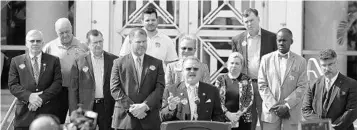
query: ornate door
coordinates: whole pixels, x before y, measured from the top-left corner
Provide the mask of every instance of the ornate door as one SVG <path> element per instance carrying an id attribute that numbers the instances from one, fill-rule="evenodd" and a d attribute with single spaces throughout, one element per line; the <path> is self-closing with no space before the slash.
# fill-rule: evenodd
<path id="1" fill-rule="evenodd" d="M 245 29 L 242 23 L 242 18 L 241 14 L 242 10 L 250 7 L 255 8 L 257 2 L 253 1 L 239 1 L 217 0 L 205 1 L 207 0 L 189 1 L 183 1 L 177 0 L 171 1 L 165 0 L 153 1 L 155 0 L 143 1 L 139 0 L 135 1 L 125 0 L 127 1 L 117 1 L 116 6 L 117 4 L 118 9 L 115 14 L 118 19 L 114 21 L 120 22 L 116 26 L 117 32 L 122 37 L 118 39 L 121 44 L 123 40 L 132 28 L 137 27 L 141 27 L 141 14 L 144 9 L 149 6 L 154 6 L 157 10 L 159 18 L 159 29 L 172 38 L 175 42 L 177 48 L 178 39 L 181 34 L 186 33 L 195 34 L 198 38 L 199 45 L 198 43 L 197 55 L 201 61 L 205 63 L 209 66 L 211 78 L 212 82 L 222 73 L 226 73 L 227 71 L 224 65 L 231 50 L 231 38 L 243 32 Z"/>

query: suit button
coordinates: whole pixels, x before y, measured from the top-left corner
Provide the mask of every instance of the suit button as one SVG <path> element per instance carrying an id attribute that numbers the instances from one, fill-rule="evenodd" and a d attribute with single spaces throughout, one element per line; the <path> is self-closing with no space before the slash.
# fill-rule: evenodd
<path id="1" fill-rule="evenodd" d="M 37 88 L 36 91 L 39 91 Z"/>

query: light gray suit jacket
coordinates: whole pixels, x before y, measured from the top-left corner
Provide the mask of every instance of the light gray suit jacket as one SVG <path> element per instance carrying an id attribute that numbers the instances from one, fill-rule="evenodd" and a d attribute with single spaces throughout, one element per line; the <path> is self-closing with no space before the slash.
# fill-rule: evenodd
<path id="1" fill-rule="evenodd" d="M 262 105 L 262 111 L 261 120 L 267 122 L 273 123 L 277 121 L 279 117 L 273 113 L 269 112 L 272 106 L 278 103 L 287 103 L 290 107 L 289 113 L 291 115 L 289 120 L 291 124 L 297 124 L 301 119 L 301 108 L 303 95 L 307 86 L 306 60 L 302 57 L 290 51 L 290 55 L 287 61 L 287 65 L 285 75 L 283 79 L 281 79 L 280 72 L 278 56 L 278 52 L 275 51 L 263 56 L 262 58 L 258 75 L 258 82 L 259 92 L 263 100 Z M 275 95 L 276 90 L 279 95 Z"/>

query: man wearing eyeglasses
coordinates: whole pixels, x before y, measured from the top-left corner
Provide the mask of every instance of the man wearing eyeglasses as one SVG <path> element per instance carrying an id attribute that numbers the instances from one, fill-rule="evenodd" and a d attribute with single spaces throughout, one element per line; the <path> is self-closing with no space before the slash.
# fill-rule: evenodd
<path id="1" fill-rule="evenodd" d="M 319 77 L 315 83 L 308 88 L 303 101 L 302 109 L 303 117 L 307 120 L 326 119 L 330 119 L 333 129 L 338 130 L 354 130 L 353 122 L 357 119 L 357 81 L 342 74 L 338 71 L 337 66 L 338 61 L 336 52 L 331 49 L 327 49 L 320 52 L 319 57 L 319 62 L 321 66 L 323 72 L 323 76 Z"/>
<path id="2" fill-rule="evenodd" d="M 44 44 L 43 39 L 43 35 L 40 31 L 36 30 L 32 30 L 27 33 L 26 38 L 26 46 L 28 49 L 27 53 L 13 58 L 10 65 L 8 85 L 11 93 L 18 99 L 16 103 L 16 108 L 14 122 L 14 130 L 28 130 L 31 122 L 34 120 L 37 115 L 42 114 L 54 114 L 59 106 L 56 97 L 60 92 L 62 87 L 62 81 L 61 68 L 59 58 L 42 52 L 42 48 Z"/>
<path id="3" fill-rule="evenodd" d="M 189 56 L 194 56 L 196 52 L 197 42 L 197 38 L 193 35 L 189 35 L 185 34 L 187 35 L 183 35 L 181 39 L 180 38 L 179 53 L 180 57 L 179 61 L 176 61 L 168 64 L 166 68 L 165 74 L 165 78 L 166 86 L 168 86 L 183 81 L 182 73 L 183 71 L 182 67 L 182 63 L 185 58 Z M 200 67 L 199 73 L 201 73 L 201 76 L 199 77 L 199 81 L 207 83 L 210 83 L 210 79 L 209 70 L 207 64 L 200 62 L 199 63 L 199 69 Z"/>
<path id="4" fill-rule="evenodd" d="M 220 102 L 219 91 L 217 88 L 212 85 L 199 81 L 201 73 L 199 73 L 200 67 L 198 58 L 191 56 L 184 59 L 183 64 L 183 77 L 184 81 L 171 85 L 166 88 L 164 92 L 162 109 L 160 113 L 161 118 L 163 121 L 184 120 L 190 120 L 223 121 L 224 115 Z"/>
<path id="5" fill-rule="evenodd" d="M 68 95 L 68 87 L 70 86 L 71 68 L 73 64 L 75 59 L 79 57 L 81 55 L 87 53 L 88 49 L 88 48 L 85 44 L 81 43 L 78 39 L 73 36 L 72 31 L 72 26 L 70 22 L 67 18 L 61 18 L 56 21 L 55 26 L 55 30 L 57 34 L 58 38 L 55 39 L 46 44 L 43 49 L 43 52 L 45 52 L 58 57 L 60 58 L 62 77 L 63 81 L 62 86 L 62 90 L 58 97 L 60 101 L 60 106 L 62 106 L 58 108 L 58 112 L 55 115 L 59 117 L 61 123 L 62 125 L 65 121 L 66 117 L 69 106 Z"/>

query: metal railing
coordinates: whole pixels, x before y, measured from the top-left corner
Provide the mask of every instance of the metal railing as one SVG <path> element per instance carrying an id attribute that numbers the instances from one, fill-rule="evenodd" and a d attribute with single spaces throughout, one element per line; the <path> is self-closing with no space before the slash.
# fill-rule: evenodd
<path id="1" fill-rule="evenodd" d="M 5 116 L 0 125 L 0 129 L 3 130 L 4 130 L 5 126 L 6 127 L 5 125 L 8 121 L 12 112 L 14 111 L 15 105 L 17 101 L 17 98 L 15 98 L 12 103 L 10 107 Z M 6 129 L 7 130 L 9 130 L 13 124 L 14 120 L 14 117 L 9 123 Z"/>

